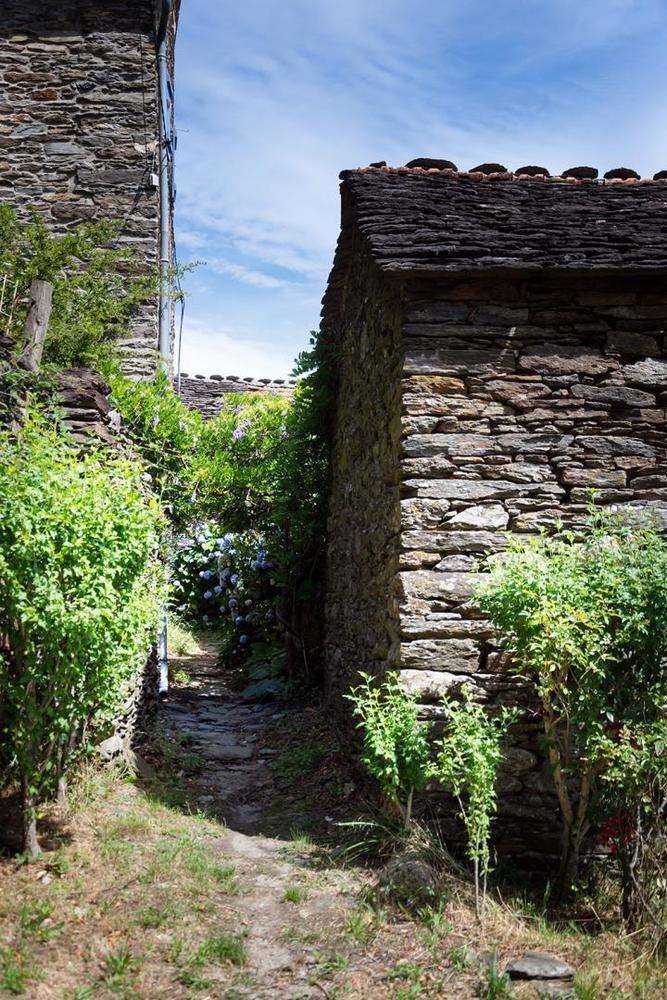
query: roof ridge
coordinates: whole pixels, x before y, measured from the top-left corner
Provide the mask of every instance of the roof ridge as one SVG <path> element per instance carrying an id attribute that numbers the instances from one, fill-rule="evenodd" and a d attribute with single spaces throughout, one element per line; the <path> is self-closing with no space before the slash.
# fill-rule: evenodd
<path id="1" fill-rule="evenodd" d="M 182 373 L 180 375 L 181 380 L 188 379 L 202 381 L 224 382 L 225 381 L 243 384 L 267 386 L 274 385 L 295 385 L 297 380 L 291 377 L 281 378 L 269 378 L 232 375 L 221 375 L 215 374 L 209 375 Z"/>
<path id="2" fill-rule="evenodd" d="M 547 172 L 538 174 L 509 171 L 484 172 L 480 171 L 461 171 L 454 168 L 420 167 L 377 165 L 364 166 L 341 171 L 339 178 L 344 180 L 353 175 L 373 173 L 447 176 L 460 179 L 469 179 L 485 182 L 509 181 L 523 183 L 528 182 L 604 186 L 628 185 L 633 186 L 659 185 L 664 187 L 667 183 L 667 171 L 659 171 L 652 178 L 607 176 L 602 178 L 566 176 L 567 171 L 563 174 L 551 175 Z M 624 168 L 617 168 L 606 172 L 612 174 Z"/>

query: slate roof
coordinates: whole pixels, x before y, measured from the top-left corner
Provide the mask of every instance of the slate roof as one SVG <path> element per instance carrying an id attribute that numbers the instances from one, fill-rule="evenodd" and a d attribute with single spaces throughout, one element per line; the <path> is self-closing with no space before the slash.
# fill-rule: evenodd
<path id="1" fill-rule="evenodd" d="M 478 272 L 482 270 L 554 270 L 659 272 L 667 267 L 667 180 L 614 179 L 600 180 L 496 172 L 458 172 L 452 168 L 390 167 L 379 165 L 341 173 L 342 229 L 333 277 L 349 251 L 350 229 L 361 233 L 370 252 L 382 270 L 391 273 Z"/>

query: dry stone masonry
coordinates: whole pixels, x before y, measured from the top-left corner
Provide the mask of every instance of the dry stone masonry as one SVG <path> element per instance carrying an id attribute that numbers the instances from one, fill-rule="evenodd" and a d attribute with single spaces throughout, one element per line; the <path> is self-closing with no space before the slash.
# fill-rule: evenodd
<path id="1" fill-rule="evenodd" d="M 121 242 L 138 250 L 142 268 L 155 269 L 158 263 L 158 224 L 159 196 L 155 181 L 158 153 L 158 98 L 155 51 L 155 33 L 161 5 L 153 0 L 2 0 L 0 7 L 0 199 L 18 207 L 34 207 L 57 232 L 75 224 L 98 219 L 122 220 Z M 143 377 L 154 372 L 157 353 L 157 304 L 139 310 L 124 346 L 127 373 Z M 172 26 L 170 46 L 172 64 L 174 35 Z"/>
<path id="2" fill-rule="evenodd" d="M 174 380 L 174 387 L 184 403 L 190 408 L 197 410 L 207 419 L 215 418 L 220 413 L 226 397 L 231 394 L 262 393 L 291 397 L 294 391 L 295 381 L 291 379 L 277 379 L 242 377 L 232 375 L 224 376 L 214 375 L 207 377 L 200 375 L 191 376 L 184 373 Z"/>
<path id="3" fill-rule="evenodd" d="M 437 716 L 440 697 L 466 683 L 486 703 L 531 702 L 529 687 L 515 676 L 473 598 L 481 558 L 507 546 L 507 531 L 524 534 L 582 521 L 593 487 L 599 503 L 650 507 L 667 521 L 666 352 L 667 182 L 611 179 L 603 182 L 502 172 L 459 174 L 451 167 L 422 167 L 376 167 L 342 174 L 342 231 L 324 304 L 322 330 L 335 347 L 339 385 L 333 447 L 326 642 L 328 682 L 333 695 L 342 695 L 360 668 L 379 674 L 397 666 L 406 687 L 417 693 L 425 714 Z M 538 724 L 527 714 L 517 728 L 501 790 L 500 847 L 507 853 L 538 856 L 551 852 L 558 827 L 549 774 L 537 751 Z"/>

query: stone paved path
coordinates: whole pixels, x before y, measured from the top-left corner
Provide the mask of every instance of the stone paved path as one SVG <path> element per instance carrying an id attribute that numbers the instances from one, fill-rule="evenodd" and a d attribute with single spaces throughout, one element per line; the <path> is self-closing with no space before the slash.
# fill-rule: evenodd
<path id="1" fill-rule="evenodd" d="M 272 704 L 248 704 L 230 690 L 217 663 L 217 651 L 214 640 L 203 639 L 201 654 L 174 658 L 174 666 L 186 671 L 191 681 L 185 686 L 174 685 L 162 707 L 163 729 L 202 762 L 194 773 L 182 775 L 189 804 L 223 821 L 227 828 L 220 838 L 220 851 L 234 864 L 241 891 L 234 901 L 239 929 L 246 931 L 251 982 L 233 995 L 256 998 L 298 998 L 329 996 L 327 987 L 318 981 L 317 969 L 322 960 L 322 947 L 315 939 L 324 940 L 355 906 L 355 896 L 362 882 L 359 874 L 338 869 L 329 872 L 313 868 L 309 849 L 301 849 L 290 835 L 305 818 L 296 788 L 294 799 L 286 801 L 271 766 L 277 751 L 266 744 L 267 730 L 291 723 L 290 711 Z M 285 899 L 286 892 L 295 890 L 304 897 L 294 902 Z"/>

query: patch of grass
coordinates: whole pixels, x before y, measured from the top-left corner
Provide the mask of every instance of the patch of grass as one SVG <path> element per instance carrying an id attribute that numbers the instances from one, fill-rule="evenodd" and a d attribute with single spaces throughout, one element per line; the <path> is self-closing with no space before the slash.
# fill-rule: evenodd
<path id="1" fill-rule="evenodd" d="M 8 947 L 0 948 L 0 990 L 12 995 L 20 995 L 25 993 L 27 985 L 33 974 L 22 952 Z"/>
<path id="2" fill-rule="evenodd" d="M 212 986 L 212 982 L 200 973 L 197 968 L 189 967 L 184 967 L 179 970 L 177 977 L 178 982 L 182 985 L 186 986 L 194 990 L 204 990 L 208 989 Z"/>
<path id="3" fill-rule="evenodd" d="M 113 820 L 104 827 L 100 835 L 102 840 L 110 840 L 126 838 L 130 838 L 135 836 L 148 834 L 152 828 L 151 820 L 142 812 L 131 812 Z"/>
<path id="4" fill-rule="evenodd" d="M 579 972 L 576 977 L 573 986 L 574 996 L 579 1000 L 597 1000 L 599 993 L 599 976 L 594 973 Z"/>
<path id="5" fill-rule="evenodd" d="M 290 902 L 294 904 L 300 904 L 307 900 L 309 894 L 307 887 L 296 885 L 290 885 L 285 890 L 283 898 L 285 902 Z"/>
<path id="6" fill-rule="evenodd" d="M 184 862 L 185 870 L 204 888 L 210 887 L 212 881 L 224 892 L 234 894 L 239 893 L 239 887 L 235 880 L 235 867 L 228 864 L 223 864 L 213 859 L 199 846 L 187 852 Z"/>
<path id="7" fill-rule="evenodd" d="M 192 752 L 185 752 L 180 756 L 179 761 L 180 766 L 185 770 L 190 771 L 196 771 L 201 769 L 202 763 L 202 759 L 199 754 Z"/>
<path id="8" fill-rule="evenodd" d="M 292 828 L 289 835 L 291 843 L 296 849 L 305 850 L 312 848 L 314 846 L 314 842 L 311 836 L 307 831 L 300 829 Z"/>
<path id="9" fill-rule="evenodd" d="M 318 931 L 301 929 L 293 927 L 288 927 L 283 932 L 283 936 L 285 940 L 291 943 L 307 945 L 314 944 L 320 941 L 322 935 Z"/>
<path id="10" fill-rule="evenodd" d="M 65 991 L 63 996 L 63 1000 L 89 1000 L 96 994 L 96 988 L 93 986 L 78 986 Z"/>
<path id="11" fill-rule="evenodd" d="M 397 963 L 388 973 L 387 978 L 391 980 L 406 980 L 413 983 L 419 982 L 426 971 L 424 967 L 418 964 L 406 961 Z"/>
<path id="12" fill-rule="evenodd" d="M 340 951 L 336 951 L 320 958 L 317 968 L 318 974 L 324 978 L 329 978 L 337 973 L 345 970 L 349 965 L 350 959 L 348 955 Z"/>
<path id="13" fill-rule="evenodd" d="M 133 971 L 134 963 L 131 951 L 127 942 L 123 942 L 115 952 L 111 952 L 104 958 L 104 983 L 111 992 L 125 992 L 127 986 L 126 977 Z"/>
<path id="14" fill-rule="evenodd" d="M 103 860 L 113 865 L 116 870 L 125 869 L 131 865 L 136 853 L 136 845 L 121 839 L 112 838 L 106 839 L 101 840 L 100 851 Z"/>
<path id="15" fill-rule="evenodd" d="M 167 776 L 158 781 L 153 783 L 152 788 L 154 796 L 163 804 L 169 808 L 179 810 L 186 810 L 187 806 L 187 796 L 177 777 L 173 776 Z"/>
<path id="16" fill-rule="evenodd" d="M 294 778 L 310 772 L 319 766 L 327 755 L 327 751 L 320 746 L 310 745 L 289 748 L 282 752 L 271 765 L 276 772 L 283 777 Z"/>
<path id="17" fill-rule="evenodd" d="M 425 906 L 419 909 L 417 914 L 419 921 L 424 928 L 424 942 L 434 959 L 440 947 L 441 937 L 451 929 L 450 925 L 445 916 L 445 904 L 441 902 L 438 907 Z"/>
<path id="18" fill-rule="evenodd" d="M 51 918 L 51 904 L 45 900 L 38 900 L 30 903 L 24 903 L 18 908 L 19 924 L 23 934 L 33 937 L 42 942 L 47 942 L 57 937 L 63 931 L 63 924 L 54 922 Z"/>
<path id="19" fill-rule="evenodd" d="M 224 965 L 244 966 L 247 962 L 248 956 L 243 935 L 227 934 L 221 933 L 208 938 L 199 945 L 196 954 L 196 962 L 213 963 Z"/>
<path id="20" fill-rule="evenodd" d="M 345 923 L 345 928 L 346 934 L 359 944 L 365 945 L 371 942 L 377 934 L 378 926 L 378 919 L 375 913 L 369 907 L 361 906 L 349 914 Z"/>
<path id="21" fill-rule="evenodd" d="M 173 921 L 177 918 L 178 912 L 175 907 L 168 904 L 163 906 L 146 906 L 137 913 L 136 923 L 144 929 L 157 929 Z"/>
<path id="22" fill-rule="evenodd" d="M 449 949 L 448 954 L 448 958 L 452 966 L 456 969 L 460 971 L 468 969 L 472 966 L 474 960 L 469 948 L 465 945 L 457 945 Z"/>
<path id="23" fill-rule="evenodd" d="M 495 963 L 485 970 L 483 979 L 477 989 L 477 996 L 482 1000 L 501 1000 L 512 996 L 511 980 L 508 974 L 500 971 Z"/>
<path id="24" fill-rule="evenodd" d="M 408 986 L 400 988 L 395 995 L 395 1000 L 415 1000 L 424 994 L 421 985 L 418 983 L 413 983 Z"/>
<path id="25" fill-rule="evenodd" d="M 201 648 L 192 629 L 177 618 L 170 615 L 168 618 L 167 628 L 168 640 L 168 650 L 170 654 L 178 656 L 190 655 L 194 655 L 201 652 Z M 176 679 L 176 673 L 173 678 Z"/>

